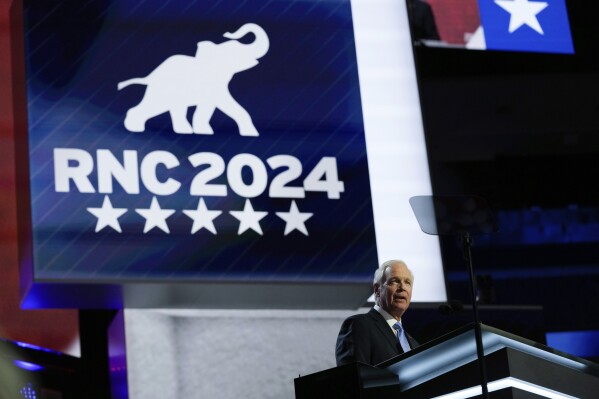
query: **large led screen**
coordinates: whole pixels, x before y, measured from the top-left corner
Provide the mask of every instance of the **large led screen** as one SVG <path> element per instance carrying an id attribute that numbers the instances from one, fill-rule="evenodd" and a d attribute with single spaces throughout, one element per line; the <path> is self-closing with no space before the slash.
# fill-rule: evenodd
<path id="1" fill-rule="evenodd" d="M 388 258 L 403 258 L 414 270 L 424 289 L 415 291 L 415 300 L 433 301 L 446 299 L 437 238 L 422 234 L 409 208 L 408 197 L 431 193 L 405 3 L 394 1 L 166 1 L 103 0 L 46 2 L 24 1 L 26 81 L 33 263 L 35 281 L 70 282 L 193 281 L 368 283 L 377 264 Z"/>
<path id="2" fill-rule="evenodd" d="M 421 40 L 426 46 L 461 48 L 477 50 L 491 50 L 548 53 L 574 54 L 574 50 L 566 0 L 409 0 L 412 12 L 412 21 L 416 34 L 416 39 Z"/>

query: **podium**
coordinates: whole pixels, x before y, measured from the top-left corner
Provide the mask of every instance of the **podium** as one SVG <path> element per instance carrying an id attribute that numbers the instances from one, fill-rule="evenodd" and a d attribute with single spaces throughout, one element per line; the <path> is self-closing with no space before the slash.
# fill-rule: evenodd
<path id="1" fill-rule="evenodd" d="M 391 398 L 396 397 L 401 393 L 397 376 L 391 372 L 366 364 L 356 362 L 312 374 L 304 377 L 300 377 L 295 380 L 295 391 L 297 399 L 367 399 Z"/>
<path id="2" fill-rule="evenodd" d="M 482 393 L 478 371 L 475 327 L 472 323 L 396 357 L 375 366 L 358 363 L 345 365 L 294 379 L 296 399 L 367 399 L 376 398 L 427 399 L 463 399 L 480 397 Z M 482 340 L 488 376 L 488 388 L 491 399 L 538 399 L 543 398 L 566 399 L 599 399 L 599 365 L 495 328 L 481 324 Z"/>

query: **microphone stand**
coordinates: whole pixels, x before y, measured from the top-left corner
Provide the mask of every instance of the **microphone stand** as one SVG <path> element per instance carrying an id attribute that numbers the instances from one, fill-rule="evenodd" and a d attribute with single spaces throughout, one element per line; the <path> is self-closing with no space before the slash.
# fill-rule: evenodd
<path id="1" fill-rule="evenodd" d="M 478 310 L 476 292 L 474 276 L 471 253 L 472 242 L 472 238 L 468 232 L 463 232 L 461 236 L 461 240 L 463 248 L 463 253 L 467 263 L 469 275 L 474 316 L 475 324 L 475 336 L 477 355 L 479 366 L 482 394 L 483 399 L 489 399 L 489 395 L 487 383 L 487 378 L 486 365 L 484 357 L 484 352 L 482 338 L 482 332 L 480 319 Z"/>
<path id="2" fill-rule="evenodd" d="M 471 234 L 496 232 L 498 228 L 496 221 L 487 203 L 483 198 L 474 196 L 415 196 L 410 198 L 410 203 L 422 231 L 432 235 L 442 235 L 457 234 L 461 241 L 464 258 L 467 262 L 475 325 L 474 329 L 478 364 L 479 364 L 480 378 L 483 399 L 489 399 L 486 364 L 484 354 L 482 335 L 482 325 L 480 321 L 471 253 L 472 241 Z"/>

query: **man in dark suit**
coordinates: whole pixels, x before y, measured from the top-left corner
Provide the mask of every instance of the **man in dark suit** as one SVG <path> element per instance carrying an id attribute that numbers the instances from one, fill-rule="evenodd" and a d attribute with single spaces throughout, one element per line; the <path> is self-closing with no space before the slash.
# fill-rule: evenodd
<path id="1" fill-rule="evenodd" d="M 368 313 L 355 315 L 348 318 L 343 322 L 337 339 L 336 350 L 336 360 L 338 366 L 357 361 L 373 365 L 380 363 L 416 347 L 418 343 L 408 334 L 404 331 L 401 322 L 401 317 L 408 308 L 411 300 L 414 276 L 403 261 L 392 260 L 384 263 L 375 271 L 373 286 L 376 304 Z"/>
<path id="2" fill-rule="evenodd" d="M 437 27 L 432 7 L 426 2 L 422 0 L 410 0 L 409 4 L 410 16 L 412 24 L 412 34 L 414 40 L 424 39 L 435 40 L 441 40 Z"/>

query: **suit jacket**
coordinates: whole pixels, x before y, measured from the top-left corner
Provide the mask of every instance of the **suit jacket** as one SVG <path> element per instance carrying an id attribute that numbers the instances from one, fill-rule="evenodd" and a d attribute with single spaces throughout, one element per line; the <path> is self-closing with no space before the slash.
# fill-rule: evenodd
<path id="1" fill-rule="evenodd" d="M 396 336 L 383 317 L 376 309 L 372 308 L 370 311 L 364 314 L 353 315 L 345 320 L 342 325 L 337 339 L 336 348 L 336 361 L 338 366 L 350 363 L 357 361 L 372 365 L 376 365 L 404 352 L 400 345 Z M 406 332 L 405 334 L 412 349 L 420 345 Z"/>
<path id="2" fill-rule="evenodd" d="M 440 36 L 438 32 L 432 7 L 424 1 L 420 0 L 414 0 L 411 2 L 412 20 L 412 26 L 414 39 L 423 39 L 440 40 Z"/>

